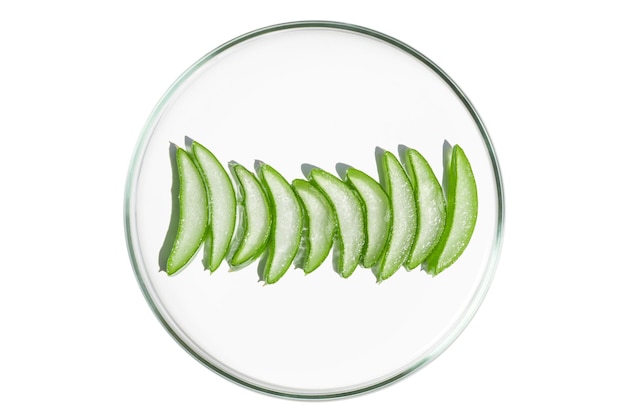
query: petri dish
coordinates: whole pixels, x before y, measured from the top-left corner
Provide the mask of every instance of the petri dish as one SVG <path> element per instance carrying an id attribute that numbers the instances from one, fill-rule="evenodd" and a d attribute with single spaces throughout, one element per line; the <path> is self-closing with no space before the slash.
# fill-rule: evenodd
<path id="1" fill-rule="evenodd" d="M 504 198 L 501 175 L 494 147 L 484 125 L 468 98 L 444 71 L 418 51 L 400 41 L 379 32 L 351 24 L 323 21 L 301 21 L 281 24 L 249 32 L 218 47 L 195 63 L 175 81 L 153 110 L 138 140 L 127 176 L 124 210 L 126 238 L 130 260 L 140 287 L 155 316 L 181 347 L 206 367 L 237 384 L 266 394 L 297 399 L 332 399 L 364 393 L 388 385 L 418 371 L 442 353 L 466 327 L 483 301 L 494 275 L 500 251 L 504 220 Z M 264 285 L 254 264 L 232 272 L 225 261 L 213 274 L 204 269 L 201 252 L 179 273 L 170 277 L 161 268 L 175 217 L 176 199 L 172 144 L 184 147 L 187 136 L 207 147 L 225 167 L 232 160 L 252 169 L 258 159 L 277 169 L 288 181 L 304 177 L 303 167 L 310 164 L 334 173 L 338 163 L 353 166 L 377 179 L 376 148 L 397 152 L 399 145 L 417 149 L 429 162 L 438 178 L 443 177 L 443 147 L 446 142 L 461 145 L 471 163 L 478 189 L 479 209 L 473 236 L 464 253 L 453 265 L 434 278 L 420 269 L 402 270 L 378 284 L 371 270 L 360 267 L 348 278 L 339 278 L 328 259 L 310 275 L 292 267 L 276 284 Z"/>

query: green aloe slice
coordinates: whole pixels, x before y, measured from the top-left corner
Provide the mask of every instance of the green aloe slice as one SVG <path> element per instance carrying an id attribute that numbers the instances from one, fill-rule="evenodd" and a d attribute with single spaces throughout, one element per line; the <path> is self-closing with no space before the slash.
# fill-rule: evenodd
<path id="1" fill-rule="evenodd" d="M 208 201 L 205 187 L 200 173 L 188 153 L 180 148 L 176 148 L 176 160 L 180 186 L 178 198 L 179 210 L 179 220 L 175 239 L 166 264 L 166 273 L 171 276 L 181 270 L 195 255 L 205 238 L 208 227 Z"/>
<path id="2" fill-rule="evenodd" d="M 444 230 L 446 214 L 446 204 L 442 188 L 431 167 L 422 155 L 416 150 L 407 148 L 401 154 L 409 178 L 412 183 L 417 207 L 417 231 L 409 257 L 405 263 L 405 267 L 409 270 L 416 268 L 434 249 Z"/>
<path id="3" fill-rule="evenodd" d="M 230 162 L 229 167 L 236 181 L 239 194 L 239 220 L 228 259 L 231 269 L 236 270 L 246 266 L 255 260 L 263 253 L 271 231 L 271 221 L 269 201 L 258 180 L 254 174 L 241 165 L 235 162 Z"/>
<path id="4" fill-rule="evenodd" d="M 385 280 L 395 273 L 404 263 L 408 258 L 413 241 L 416 233 L 417 221 L 416 205 L 412 187 L 405 171 L 396 157 L 388 151 L 384 151 L 379 157 L 379 170 L 381 185 L 390 198 L 391 216 L 389 237 L 384 251 L 378 263 L 373 269 L 378 281 Z"/>
<path id="5" fill-rule="evenodd" d="M 302 268 L 306 274 L 310 273 L 319 267 L 327 257 L 330 251 L 332 246 L 336 228 L 336 219 L 332 207 L 324 195 L 313 185 L 307 181 L 302 179 L 296 179 L 292 182 L 292 186 L 299 198 L 302 204 L 304 215 L 304 223 L 300 251 L 297 256 L 295 262 L 297 267 Z"/>
<path id="6" fill-rule="evenodd" d="M 346 170 L 346 180 L 356 191 L 360 197 L 362 202 L 365 215 L 366 233 L 366 245 L 363 252 L 361 264 L 366 268 L 370 268 L 374 266 L 382 254 L 389 234 L 391 212 L 389 198 L 378 182 L 363 172 L 355 168 L 351 167 Z"/>
<path id="7" fill-rule="evenodd" d="M 257 173 L 269 197 L 272 216 L 271 231 L 263 264 L 262 278 L 268 285 L 276 282 L 285 274 L 295 257 L 299 248 L 302 229 L 302 210 L 295 192 L 281 174 L 270 166 L 259 161 L 257 165 Z"/>
<path id="8" fill-rule="evenodd" d="M 478 210 L 478 202 L 477 187 L 471 166 L 464 152 L 459 145 L 455 145 L 450 152 L 449 159 L 447 154 L 444 175 L 444 186 L 447 203 L 447 216 L 444 231 L 436 247 L 423 263 L 422 268 L 431 275 L 437 275 L 455 262 L 463 252 L 469 243 L 476 223 Z"/>
<path id="9" fill-rule="evenodd" d="M 209 150 L 197 142 L 193 141 L 191 147 L 191 153 L 201 173 L 207 189 L 209 209 L 209 227 L 204 248 L 204 263 L 212 273 L 218 268 L 228 251 L 236 223 L 236 198 L 234 189 L 228 174 L 221 164 Z"/>
<path id="10" fill-rule="evenodd" d="M 365 242 L 365 233 L 364 216 L 359 198 L 349 185 L 335 176 L 319 168 L 313 168 L 309 175 L 311 182 L 317 186 L 330 202 L 337 220 L 337 229 L 334 262 L 335 271 L 342 277 L 346 278 L 350 276 L 359 264 Z"/>

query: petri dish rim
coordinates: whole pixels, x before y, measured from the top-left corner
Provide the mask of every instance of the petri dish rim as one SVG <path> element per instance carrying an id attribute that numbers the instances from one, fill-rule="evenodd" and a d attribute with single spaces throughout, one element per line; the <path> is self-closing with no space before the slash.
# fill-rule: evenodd
<path id="1" fill-rule="evenodd" d="M 133 270 L 141 290 L 149 306 L 161 324 L 175 341 L 189 354 L 210 370 L 232 382 L 254 391 L 277 397 L 299 400 L 329 400 L 350 397 L 373 391 L 385 387 L 414 373 L 434 360 L 454 342 L 471 321 L 484 299 L 493 280 L 501 251 L 504 229 L 505 211 L 503 181 L 500 167 L 493 143 L 481 118 L 471 102 L 456 83 L 443 70 L 427 57 L 409 45 L 383 33 L 361 26 L 341 22 L 317 20 L 307 20 L 276 24 L 248 32 L 221 45 L 205 55 L 179 76 L 160 99 L 148 118 L 138 138 L 130 163 L 126 180 L 124 199 L 124 223 L 127 248 Z M 301 392 L 275 387 L 268 387 L 246 381 L 212 363 L 204 358 L 185 342 L 169 324 L 158 304 L 151 296 L 143 277 L 142 269 L 136 253 L 137 232 L 133 223 L 136 203 L 135 198 L 136 184 L 146 147 L 154 130 L 170 99 L 184 83 L 208 62 L 228 50 L 248 40 L 271 33 L 293 29 L 328 29 L 352 32 L 381 41 L 405 52 L 420 61 L 434 72 L 449 86 L 465 107 L 478 128 L 491 163 L 497 204 L 494 234 L 492 238 L 492 249 L 487 262 L 482 279 L 464 314 L 451 329 L 447 336 L 428 355 L 399 372 L 379 382 L 353 389 L 337 392 Z"/>

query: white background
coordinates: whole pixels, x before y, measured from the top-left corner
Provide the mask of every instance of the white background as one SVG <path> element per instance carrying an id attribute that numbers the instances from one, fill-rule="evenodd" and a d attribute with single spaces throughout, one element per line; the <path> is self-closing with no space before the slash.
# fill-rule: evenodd
<path id="1" fill-rule="evenodd" d="M 626 139 L 626 66 L 624 13 L 616 2 L 533 1 L 519 2 L 278 1 L 74 2 L 62 0 L 0 3 L 0 171 L 2 198 L 0 209 L 0 415 L 156 415 L 284 416 L 397 415 L 625 415 L 626 365 L 625 353 L 626 277 L 622 263 L 625 251 L 623 143 Z M 444 354 L 420 372 L 385 389 L 356 398 L 314 403 L 277 399 L 243 389 L 208 371 L 183 351 L 156 321 L 137 285 L 127 256 L 122 219 L 124 181 L 135 142 L 153 106 L 178 75 L 211 49 L 243 33 L 271 24 L 304 19 L 336 20 L 366 26 L 402 40 L 432 59 L 458 83 L 479 111 L 493 139 L 503 171 L 507 210 L 504 247 L 497 275 L 483 305 L 464 333 Z"/>

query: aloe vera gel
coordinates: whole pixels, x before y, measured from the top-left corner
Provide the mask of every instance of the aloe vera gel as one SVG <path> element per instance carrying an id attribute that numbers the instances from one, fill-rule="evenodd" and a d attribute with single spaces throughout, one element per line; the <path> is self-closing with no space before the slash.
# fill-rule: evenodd
<path id="1" fill-rule="evenodd" d="M 235 161 L 228 164 L 230 175 L 215 155 L 200 143 L 190 140 L 189 150 L 176 148 L 176 174 L 180 186 L 174 202 L 179 214 L 176 233 L 165 268 L 168 275 L 176 274 L 186 267 L 204 243 L 204 265 L 212 273 L 226 263 L 232 272 L 258 262 L 259 279 L 267 284 L 275 284 L 292 268 L 301 269 L 304 274 L 311 275 L 325 262 L 331 262 L 338 276 L 348 278 L 359 268 L 370 269 L 378 282 L 389 279 L 401 268 L 410 271 L 419 267 L 430 275 L 437 275 L 453 265 L 469 245 L 478 217 L 478 191 L 469 159 L 458 144 L 449 148 L 444 165 L 444 180 L 440 183 L 426 159 L 415 149 L 400 147 L 399 158 L 390 151 L 378 149 L 376 153 L 378 180 L 362 170 L 351 166 L 340 176 L 318 168 L 311 169 L 306 178 L 287 179 L 274 167 L 257 160 L 254 171 Z"/>
<path id="2" fill-rule="evenodd" d="M 302 231 L 302 211 L 295 193 L 290 184 L 273 168 L 259 161 L 257 165 L 257 172 L 269 198 L 271 210 L 271 232 L 267 246 L 262 277 L 265 282 L 269 284 L 277 282 L 287 271 L 296 255 L 298 249 Z"/>

